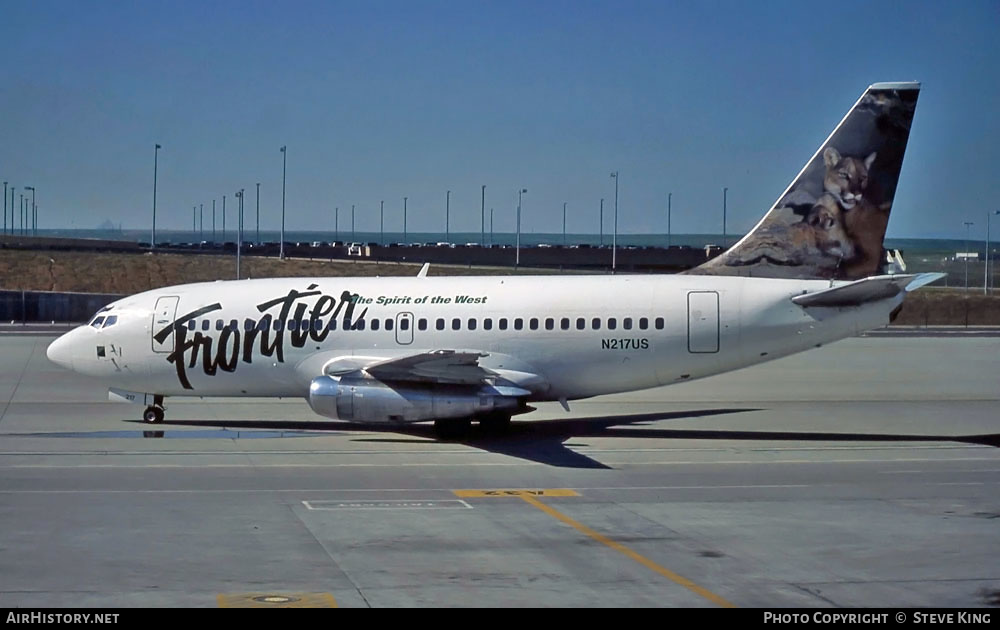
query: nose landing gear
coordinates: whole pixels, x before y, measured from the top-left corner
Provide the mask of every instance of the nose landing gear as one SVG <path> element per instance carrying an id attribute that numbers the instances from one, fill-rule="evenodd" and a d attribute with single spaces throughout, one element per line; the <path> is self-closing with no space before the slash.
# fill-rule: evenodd
<path id="1" fill-rule="evenodd" d="M 154 424 L 162 423 L 164 420 L 164 413 L 165 407 L 163 403 L 165 398 L 161 395 L 154 395 L 154 400 L 153 405 L 148 406 L 144 411 L 142 417 L 143 421 L 147 423 Z"/>

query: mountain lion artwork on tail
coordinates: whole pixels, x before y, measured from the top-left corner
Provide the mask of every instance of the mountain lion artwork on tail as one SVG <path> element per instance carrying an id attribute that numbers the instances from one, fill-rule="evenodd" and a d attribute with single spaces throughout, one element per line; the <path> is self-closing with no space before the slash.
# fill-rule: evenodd
<path id="1" fill-rule="evenodd" d="M 730 275 L 785 278 L 859 279 L 880 273 L 884 264 L 883 243 L 920 86 L 916 83 L 879 83 L 869 87 L 770 210 L 751 232 L 721 255 L 685 273 L 707 275 Z"/>

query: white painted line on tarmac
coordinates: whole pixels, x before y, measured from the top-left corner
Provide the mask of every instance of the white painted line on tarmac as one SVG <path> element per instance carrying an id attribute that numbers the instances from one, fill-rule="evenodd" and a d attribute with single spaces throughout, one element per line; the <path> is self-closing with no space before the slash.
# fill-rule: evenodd
<path id="1" fill-rule="evenodd" d="M 403 510 L 426 509 L 473 509 L 473 507 L 464 500 L 448 499 L 443 500 L 429 499 L 392 499 L 388 500 L 362 500 L 346 501 L 324 500 L 302 500 L 303 505 L 310 511 L 372 510 Z"/>

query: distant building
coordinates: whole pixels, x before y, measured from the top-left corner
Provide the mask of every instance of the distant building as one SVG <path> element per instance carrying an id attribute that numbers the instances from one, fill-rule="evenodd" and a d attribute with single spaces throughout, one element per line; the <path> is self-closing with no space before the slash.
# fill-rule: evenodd
<path id="1" fill-rule="evenodd" d="M 980 252 L 956 252 L 953 260 L 960 261 L 977 261 L 981 260 Z"/>

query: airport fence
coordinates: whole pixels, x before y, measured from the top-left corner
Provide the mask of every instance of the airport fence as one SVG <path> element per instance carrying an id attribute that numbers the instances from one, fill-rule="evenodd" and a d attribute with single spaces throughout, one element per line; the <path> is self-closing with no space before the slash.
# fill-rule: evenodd
<path id="1" fill-rule="evenodd" d="M 5 290 L 0 290 L 0 322 L 21 323 L 38 323 L 42 322 L 75 323 L 86 322 L 98 310 L 109 303 L 124 297 L 123 295 L 109 294 Z"/>

